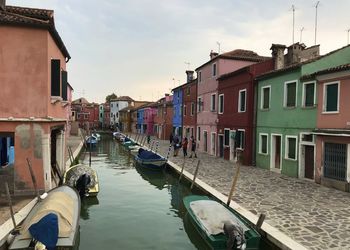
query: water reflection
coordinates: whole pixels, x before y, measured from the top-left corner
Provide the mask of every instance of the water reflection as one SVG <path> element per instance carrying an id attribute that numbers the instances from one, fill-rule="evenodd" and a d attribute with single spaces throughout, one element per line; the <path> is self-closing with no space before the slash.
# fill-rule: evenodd
<path id="1" fill-rule="evenodd" d="M 135 164 L 135 168 L 142 178 L 158 189 L 161 190 L 164 188 L 167 183 L 167 181 L 165 173 L 163 171 L 151 170 L 143 167 L 138 164 Z"/>
<path id="2" fill-rule="evenodd" d="M 97 197 L 86 197 L 82 199 L 81 200 L 81 210 L 80 215 L 81 219 L 86 220 L 90 219 L 89 210 L 90 207 L 95 205 L 99 205 L 99 201 Z"/>

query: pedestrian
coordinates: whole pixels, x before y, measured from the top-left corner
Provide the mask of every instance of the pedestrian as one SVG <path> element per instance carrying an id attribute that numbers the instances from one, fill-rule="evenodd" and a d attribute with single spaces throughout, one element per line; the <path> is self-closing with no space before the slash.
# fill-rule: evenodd
<path id="1" fill-rule="evenodd" d="M 173 137 L 174 152 L 174 156 L 175 158 L 178 154 L 179 149 L 180 147 L 180 143 L 179 138 L 176 134 L 174 138 Z"/>
<path id="2" fill-rule="evenodd" d="M 147 143 L 150 144 L 151 137 L 149 133 L 147 136 Z"/>
<path id="3" fill-rule="evenodd" d="M 187 137 L 185 137 L 182 144 L 184 158 L 185 156 L 186 158 L 187 154 L 188 141 Z"/>
<path id="4" fill-rule="evenodd" d="M 171 132 L 169 139 L 171 145 L 173 142 L 173 138 L 174 140 L 173 134 Z"/>
<path id="5" fill-rule="evenodd" d="M 196 151 L 196 141 L 194 137 L 195 136 L 191 136 L 190 140 L 191 144 L 191 153 L 189 157 L 190 158 L 192 158 L 193 153 L 194 155 L 194 157 L 197 158 Z"/>

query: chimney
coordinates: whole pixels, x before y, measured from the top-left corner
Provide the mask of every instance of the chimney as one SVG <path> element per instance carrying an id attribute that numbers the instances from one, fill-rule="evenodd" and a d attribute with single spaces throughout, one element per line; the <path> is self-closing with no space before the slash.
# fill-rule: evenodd
<path id="1" fill-rule="evenodd" d="M 275 70 L 277 70 L 285 67 L 284 56 L 284 51 L 286 48 L 286 46 L 285 45 L 277 44 L 272 44 L 270 50 L 272 50 L 272 56 L 274 60 L 275 64 Z"/>
<path id="2" fill-rule="evenodd" d="M 211 50 L 210 55 L 210 59 L 212 59 L 217 56 L 218 56 L 218 53 L 217 52 L 213 52 L 213 50 Z"/>
<path id="3" fill-rule="evenodd" d="M 193 77 L 194 71 L 188 70 L 186 71 L 187 77 L 187 83 L 193 80 Z"/>
<path id="4" fill-rule="evenodd" d="M 5 11 L 6 4 L 6 0 L 0 0 L 0 10 Z"/>

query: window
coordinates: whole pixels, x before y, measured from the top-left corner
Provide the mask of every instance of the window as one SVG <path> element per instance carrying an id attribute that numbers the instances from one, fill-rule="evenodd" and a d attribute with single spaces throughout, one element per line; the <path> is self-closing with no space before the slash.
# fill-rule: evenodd
<path id="1" fill-rule="evenodd" d="M 246 130 L 238 129 L 236 133 L 235 142 L 235 147 L 239 149 L 244 149 L 245 143 L 245 131 Z"/>
<path id="2" fill-rule="evenodd" d="M 246 110 L 246 89 L 242 90 L 240 90 L 239 93 L 238 108 L 238 112 L 245 112 Z"/>
<path id="3" fill-rule="evenodd" d="M 230 129 L 224 129 L 224 146 L 229 146 L 230 133 Z"/>
<path id="4" fill-rule="evenodd" d="M 259 140 L 259 153 L 262 154 L 268 154 L 268 134 L 264 134 L 262 133 L 260 134 L 259 135 L 260 139 Z"/>
<path id="5" fill-rule="evenodd" d="M 302 102 L 303 107 L 314 107 L 315 105 L 315 90 L 316 90 L 315 86 L 315 82 L 305 82 L 307 83 L 303 83 L 303 104 Z"/>
<path id="6" fill-rule="evenodd" d="M 210 109 L 211 111 L 215 111 L 216 109 L 216 104 L 215 106 L 216 102 L 216 94 L 212 94 L 211 97 Z"/>
<path id="7" fill-rule="evenodd" d="M 202 101 L 202 97 L 198 97 L 198 99 L 197 112 L 201 112 L 202 110 L 203 102 Z"/>
<path id="8" fill-rule="evenodd" d="M 284 107 L 290 108 L 295 107 L 296 107 L 297 97 L 296 93 L 297 89 L 297 82 L 295 81 L 291 81 L 293 82 L 287 82 L 285 83 L 284 96 Z"/>
<path id="9" fill-rule="evenodd" d="M 68 80 L 68 75 L 67 71 L 63 71 L 61 72 L 62 86 L 62 99 L 65 101 L 67 101 L 67 96 Z"/>
<path id="10" fill-rule="evenodd" d="M 51 96 L 61 96 L 61 84 L 60 74 L 61 76 L 60 67 L 60 60 L 58 59 L 52 59 L 51 62 Z"/>
<path id="11" fill-rule="evenodd" d="M 295 160 L 297 159 L 297 137 L 295 136 L 286 136 L 285 154 L 285 157 L 286 159 Z"/>
<path id="12" fill-rule="evenodd" d="M 193 116 L 195 111 L 195 104 L 193 101 L 191 104 L 191 116 Z"/>
<path id="13" fill-rule="evenodd" d="M 179 107 L 179 116 L 183 115 L 182 114 L 182 111 L 183 107 L 181 104 Z"/>
<path id="14" fill-rule="evenodd" d="M 189 95 L 190 95 L 190 87 L 187 87 L 186 90 L 186 94 Z"/>
<path id="15" fill-rule="evenodd" d="M 323 110 L 325 112 L 338 112 L 339 110 L 339 82 L 334 82 L 330 83 L 326 83 L 324 86 Z"/>
<path id="16" fill-rule="evenodd" d="M 270 108 L 270 97 L 271 87 L 269 86 L 265 86 L 267 87 L 262 87 L 261 98 L 261 109 L 264 109 L 265 110 Z"/>
<path id="17" fill-rule="evenodd" d="M 217 64 L 215 63 L 213 64 L 212 65 L 212 75 L 214 78 L 217 74 Z"/>
<path id="18" fill-rule="evenodd" d="M 185 105 L 184 104 L 183 109 L 184 112 L 183 113 L 185 117 L 187 114 L 187 106 Z"/>
<path id="19" fill-rule="evenodd" d="M 202 82 L 202 73 L 200 70 L 198 73 L 198 81 L 199 83 Z"/>
<path id="20" fill-rule="evenodd" d="M 201 136 L 201 128 L 199 127 L 197 127 L 197 132 L 198 140 L 199 142 L 201 138 L 200 134 Z"/>
<path id="21" fill-rule="evenodd" d="M 325 141 L 323 149 L 324 148 L 323 166 L 324 176 L 327 178 L 333 179 L 341 181 L 347 181 L 347 169 L 348 161 L 347 157 L 348 153 L 348 149 L 347 144 L 342 144 L 326 142 Z"/>
<path id="22" fill-rule="evenodd" d="M 219 114 L 223 114 L 224 110 L 224 94 L 220 94 L 222 95 L 219 95 L 219 106 L 218 108 Z"/>
<path id="23" fill-rule="evenodd" d="M 14 133 L 0 133 L 0 168 L 4 166 L 8 166 L 14 164 L 15 157 L 14 138 Z"/>

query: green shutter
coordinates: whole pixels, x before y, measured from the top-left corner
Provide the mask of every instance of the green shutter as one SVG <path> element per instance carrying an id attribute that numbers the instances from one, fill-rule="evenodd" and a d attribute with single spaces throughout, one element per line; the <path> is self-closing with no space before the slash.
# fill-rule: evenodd
<path id="1" fill-rule="evenodd" d="M 51 96 L 61 96 L 60 85 L 60 60 L 54 59 L 52 59 L 51 62 Z"/>
<path id="2" fill-rule="evenodd" d="M 65 101 L 67 101 L 67 89 L 68 85 L 67 82 L 68 84 L 67 79 L 67 71 L 63 71 L 61 72 L 62 82 L 62 99 Z"/>
<path id="3" fill-rule="evenodd" d="M 338 84 L 336 83 L 337 84 L 332 84 L 326 85 L 326 111 L 330 112 L 334 111 L 338 111 Z"/>
<path id="4" fill-rule="evenodd" d="M 288 138 L 288 158 L 291 159 L 296 159 L 296 139 L 294 138 Z"/>
<path id="5" fill-rule="evenodd" d="M 270 88 L 264 88 L 263 91 L 263 109 L 269 109 L 269 105 L 270 93 Z"/>
<path id="6" fill-rule="evenodd" d="M 246 97 L 246 93 L 247 92 L 243 91 L 241 92 L 240 93 L 240 111 L 242 111 L 242 112 L 246 110 L 245 103 L 246 105 L 246 100 L 245 102 Z"/>
<path id="7" fill-rule="evenodd" d="M 314 92 L 315 84 L 311 83 L 313 84 L 306 84 L 305 87 L 305 105 L 306 107 L 310 107 L 314 106 Z"/>
<path id="8" fill-rule="evenodd" d="M 295 100 L 296 102 L 296 83 L 294 82 L 295 83 L 291 83 L 287 84 L 287 101 L 286 106 L 289 107 L 295 107 L 296 105 Z"/>
<path id="9" fill-rule="evenodd" d="M 262 153 L 266 154 L 267 152 L 267 137 L 266 135 L 262 135 L 261 138 L 261 153 Z"/>

